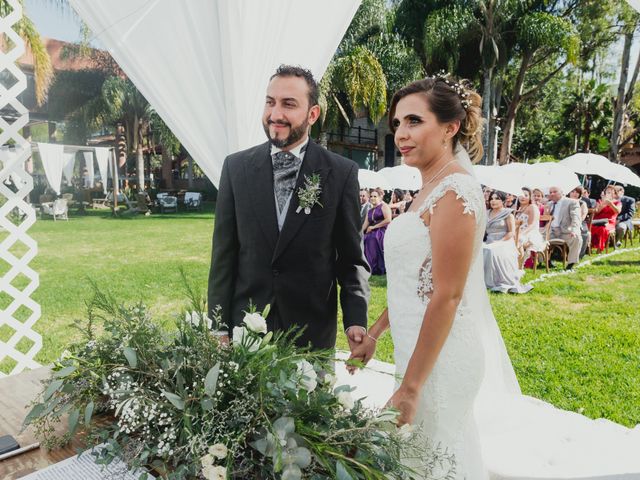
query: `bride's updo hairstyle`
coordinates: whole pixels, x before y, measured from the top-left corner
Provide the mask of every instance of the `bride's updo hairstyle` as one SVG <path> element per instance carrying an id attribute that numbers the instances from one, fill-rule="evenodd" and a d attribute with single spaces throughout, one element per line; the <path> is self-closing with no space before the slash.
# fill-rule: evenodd
<path id="1" fill-rule="evenodd" d="M 443 75 L 438 75 L 413 82 L 397 91 L 392 98 L 388 117 L 390 129 L 394 134 L 396 129 L 393 124 L 397 103 L 403 98 L 409 95 L 419 93 L 424 95 L 429 109 L 436 117 L 440 123 L 447 123 L 460 120 L 460 128 L 453 138 L 453 146 L 454 152 L 459 142 L 468 151 L 470 159 L 475 163 L 480 160 L 483 154 L 482 138 L 482 129 L 483 121 L 481 112 L 482 98 L 471 87 L 468 81 L 458 81 L 451 77 Z"/>

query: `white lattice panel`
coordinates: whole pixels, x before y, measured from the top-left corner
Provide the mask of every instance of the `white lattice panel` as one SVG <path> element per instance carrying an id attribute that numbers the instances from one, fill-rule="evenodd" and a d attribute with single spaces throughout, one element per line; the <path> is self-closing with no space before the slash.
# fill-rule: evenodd
<path id="1" fill-rule="evenodd" d="M 30 144 L 21 136 L 20 131 L 28 123 L 28 111 L 17 99 L 18 95 L 26 89 L 26 77 L 16 65 L 16 61 L 24 52 L 24 42 L 11 27 L 22 18 L 22 10 L 18 0 L 6 0 L 13 10 L 5 17 L 0 19 L 0 33 L 5 35 L 4 46 L 0 52 L 0 72 L 4 81 L 0 83 L 0 145 L 12 145 L 10 149 L 3 149 L 1 156 L 2 163 L 0 173 L 0 203 L 4 202 L 0 207 L 0 363 L 5 371 L 9 369 L 11 374 L 39 366 L 33 359 L 42 346 L 42 337 L 32 329 L 41 314 L 40 306 L 30 297 L 40 282 L 37 273 L 28 266 L 37 253 L 37 244 L 26 232 L 36 221 L 35 211 L 26 200 L 33 187 L 33 179 L 25 170 L 25 162 L 31 155 Z M 6 375 L 0 370 L 0 376 Z"/>

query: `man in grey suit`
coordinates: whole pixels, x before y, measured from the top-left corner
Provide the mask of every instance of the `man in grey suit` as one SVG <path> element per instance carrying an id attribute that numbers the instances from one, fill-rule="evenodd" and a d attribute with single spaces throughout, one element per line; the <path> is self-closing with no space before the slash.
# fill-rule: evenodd
<path id="1" fill-rule="evenodd" d="M 632 220 L 636 212 L 636 203 L 633 198 L 624 195 L 625 191 L 623 186 L 617 185 L 615 188 L 615 199 L 621 201 L 621 210 L 616 219 L 616 246 L 620 247 L 625 234 L 628 231 L 633 232 L 633 227 Z"/>
<path id="2" fill-rule="evenodd" d="M 208 292 L 209 314 L 220 305 L 223 324 L 219 335 L 232 334 L 234 327 L 240 326 L 250 302 L 260 310 L 271 304 L 267 325 L 270 331 L 304 330 L 296 343 L 301 346 L 310 346 L 315 349 L 334 348 L 336 339 L 338 284 L 346 334 L 352 349 L 366 335 L 369 267 L 362 253 L 358 171 L 357 164 L 327 150 L 310 140 L 309 131 L 320 115 L 317 84 L 308 70 L 282 65 L 271 78 L 267 90 L 263 118 L 263 126 L 268 139 L 266 143 L 232 154 L 225 159 L 219 185 Z M 319 196 L 309 195 L 313 186 L 321 188 Z"/>
<path id="3" fill-rule="evenodd" d="M 368 212 L 371 208 L 371 205 L 369 201 L 369 191 L 366 189 L 360 189 L 360 210 L 361 224 L 364 225 L 364 222 L 367 217 Z"/>
<path id="4" fill-rule="evenodd" d="M 582 244 L 582 240 L 580 228 L 581 220 L 580 206 L 578 201 L 570 198 L 564 197 L 562 190 L 558 187 L 550 187 L 548 198 L 552 202 L 550 214 L 554 216 L 551 226 L 550 238 L 563 239 L 567 244 L 569 251 L 567 260 L 568 262 L 566 269 L 571 269 L 579 260 L 579 255 Z"/>

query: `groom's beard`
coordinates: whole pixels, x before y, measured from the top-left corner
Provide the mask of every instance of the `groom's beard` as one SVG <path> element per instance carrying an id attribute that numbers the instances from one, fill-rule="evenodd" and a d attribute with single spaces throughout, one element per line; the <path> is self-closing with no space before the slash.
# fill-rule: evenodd
<path id="1" fill-rule="evenodd" d="M 278 148 L 285 148 L 290 145 L 294 144 L 303 138 L 307 134 L 309 123 L 305 121 L 297 127 L 292 127 L 288 122 L 274 122 L 268 119 L 263 125 L 264 130 L 271 144 Z M 269 129 L 270 124 L 287 125 L 290 129 L 289 136 L 283 139 L 272 138 Z"/>

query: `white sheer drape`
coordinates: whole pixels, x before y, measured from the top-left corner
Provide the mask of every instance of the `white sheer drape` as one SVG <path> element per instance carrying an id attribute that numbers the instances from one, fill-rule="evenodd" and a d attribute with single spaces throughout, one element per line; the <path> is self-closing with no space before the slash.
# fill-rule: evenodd
<path id="1" fill-rule="evenodd" d="M 38 149 L 48 183 L 53 190 L 59 195 L 62 181 L 62 175 L 65 161 L 64 154 L 64 146 L 58 144 L 38 143 Z"/>
<path id="2" fill-rule="evenodd" d="M 107 184 L 109 168 L 110 149 L 106 147 L 95 147 L 96 162 L 97 161 L 104 193 L 107 194 Z"/>
<path id="3" fill-rule="evenodd" d="M 74 171 L 76 152 L 66 152 L 62 155 L 64 156 L 63 171 L 64 177 L 66 178 L 68 185 L 72 185 L 73 169 Z"/>
<path id="4" fill-rule="evenodd" d="M 85 167 L 87 171 L 87 176 L 89 181 L 87 186 L 85 183 L 85 174 L 82 175 L 83 187 L 87 187 L 92 188 L 94 187 L 94 159 L 93 161 L 94 151 L 84 151 L 83 154 L 85 163 Z"/>
<path id="5" fill-rule="evenodd" d="M 93 2 L 70 0 L 71 4 L 180 140 L 213 183 L 217 186 L 223 160 L 227 154 L 264 141 L 260 117 L 264 102 L 264 93 L 270 76 L 280 63 L 298 64 L 310 69 L 318 79 L 322 76 L 336 48 L 358 7 L 360 0 L 279 0 L 275 1 L 231 0 L 113 0 L 109 2 Z"/>

